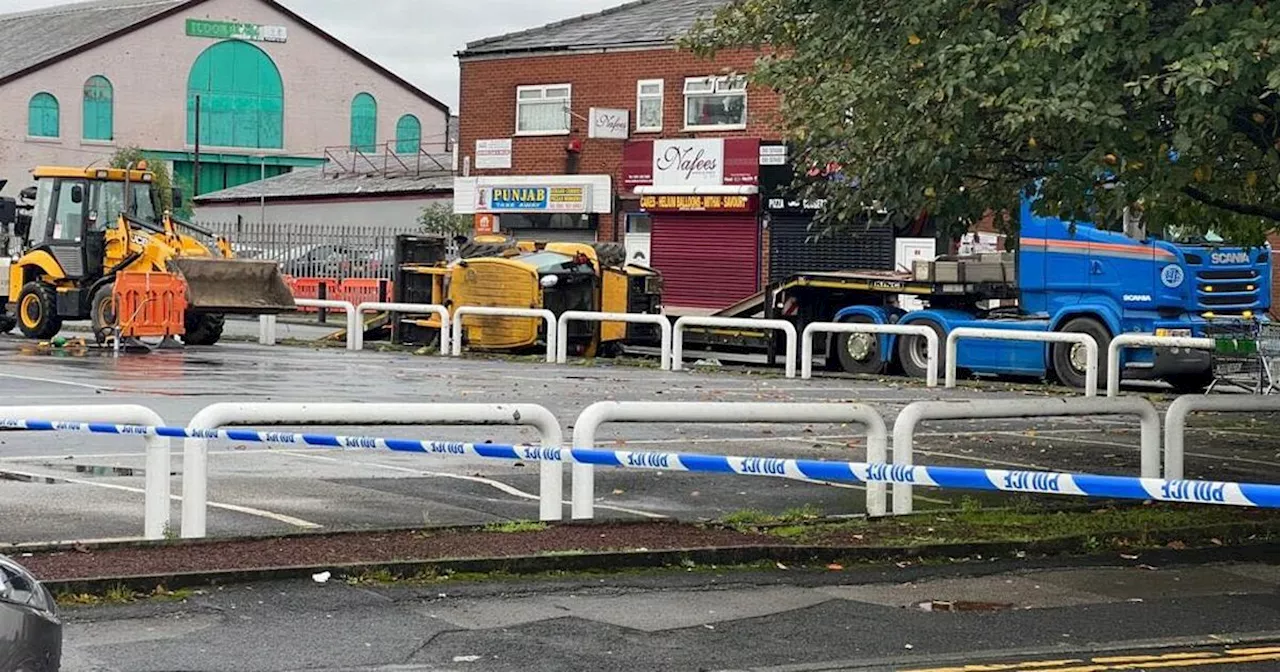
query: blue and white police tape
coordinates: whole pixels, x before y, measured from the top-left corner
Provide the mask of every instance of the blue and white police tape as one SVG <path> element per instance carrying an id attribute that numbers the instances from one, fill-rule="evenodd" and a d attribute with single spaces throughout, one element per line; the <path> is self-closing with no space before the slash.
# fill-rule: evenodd
<path id="1" fill-rule="evenodd" d="M 348 449 L 373 449 L 422 454 L 516 461 L 547 461 L 654 470 L 759 476 L 823 482 L 896 483 L 951 489 L 1014 492 L 1117 499 L 1151 500 L 1280 509 L 1280 485 L 1159 479 L 1085 474 L 843 462 L 654 452 L 637 452 L 579 448 L 569 449 L 523 445 L 485 444 L 228 429 L 200 429 L 9 419 L 0 419 L 0 429 L 91 434 L 150 436 L 183 439 L 220 439 L 243 442 Z"/>

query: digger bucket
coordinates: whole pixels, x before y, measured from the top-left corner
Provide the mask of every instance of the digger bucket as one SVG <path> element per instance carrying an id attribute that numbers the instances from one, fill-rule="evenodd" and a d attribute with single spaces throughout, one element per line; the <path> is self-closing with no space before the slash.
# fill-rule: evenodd
<path id="1" fill-rule="evenodd" d="M 204 313 L 231 314 L 275 314 L 296 310 L 292 294 L 285 282 L 277 263 L 273 261 L 184 257 L 171 261 L 171 268 L 182 275 L 188 286 L 188 305 L 191 310 Z"/>

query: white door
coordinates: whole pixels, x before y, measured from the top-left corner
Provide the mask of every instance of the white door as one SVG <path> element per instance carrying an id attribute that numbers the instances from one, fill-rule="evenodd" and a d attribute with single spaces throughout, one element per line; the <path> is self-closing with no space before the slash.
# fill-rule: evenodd
<path id="1" fill-rule="evenodd" d="M 898 272 L 912 273 L 915 260 L 933 261 L 937 256 L 936 245 L 936 238 L 897 238 L 896 242 L 895 265 Z M 906 311 L 914 311 L 923 309 L 924 305 L 921 299 L 912 295 L 899 295 L 899 306 Z"/>
<path id="2" fill-rule="evenodd" d="M 647 213 L 631 213 L 627 215 L 626 226 L 627 230 L 624 239 L 628 263 L 644 266 L 652 266 L 651 237 L 652 220 Z"/>

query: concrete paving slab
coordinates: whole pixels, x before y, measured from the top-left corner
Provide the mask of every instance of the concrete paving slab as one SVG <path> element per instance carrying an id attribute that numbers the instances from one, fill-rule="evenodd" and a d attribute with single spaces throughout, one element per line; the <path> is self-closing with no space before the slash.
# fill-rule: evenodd
<path id="1" fill-rule="evenodd" d="M 925 602 L 934 601 L 998 604 L 1017 609 L 1039 609 L 1107 603 L 1118 599 L 1086 591 L 1071 589 L 1038 580 L 1034 577 L 998 575 L 971 579 L 945 579 L 896 585 L 831 586 L 816 589 L 823 593 L 839 599 L 893 607 L 916 608 Z"/>
<path id="2" fill-rule="evenodd" d="M 809 589 L 778 586 L 741 589 L 652 592 L 603 596 L 579 595 L 559 596 L 552 602 L 574 617 L 629 629 L 652 633 L 767 616 L 808 608 L 828 601 L 830 597 Z"/>

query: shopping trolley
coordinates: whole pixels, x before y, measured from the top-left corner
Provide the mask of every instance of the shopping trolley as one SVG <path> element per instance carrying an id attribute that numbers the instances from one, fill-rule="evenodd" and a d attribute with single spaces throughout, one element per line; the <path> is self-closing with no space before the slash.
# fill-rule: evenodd
<path id="1" fill-rule="evenodd" d="M 1228 385 L 1240 388 L 1255 394 L 1269 394 L 1280 389 L 1280 383 L 1274 376 L 1280 356 L 1280 325 L 1251 321 L 1242 321 L 1229 323 L 1210 324 L 1205 327 L 1205 336 L 1214 339 L 1216 343 L 1213 355 L 1213 369 L 1214 381 L 1206 392 L 1211 392 L 1220 385 Z"/>

